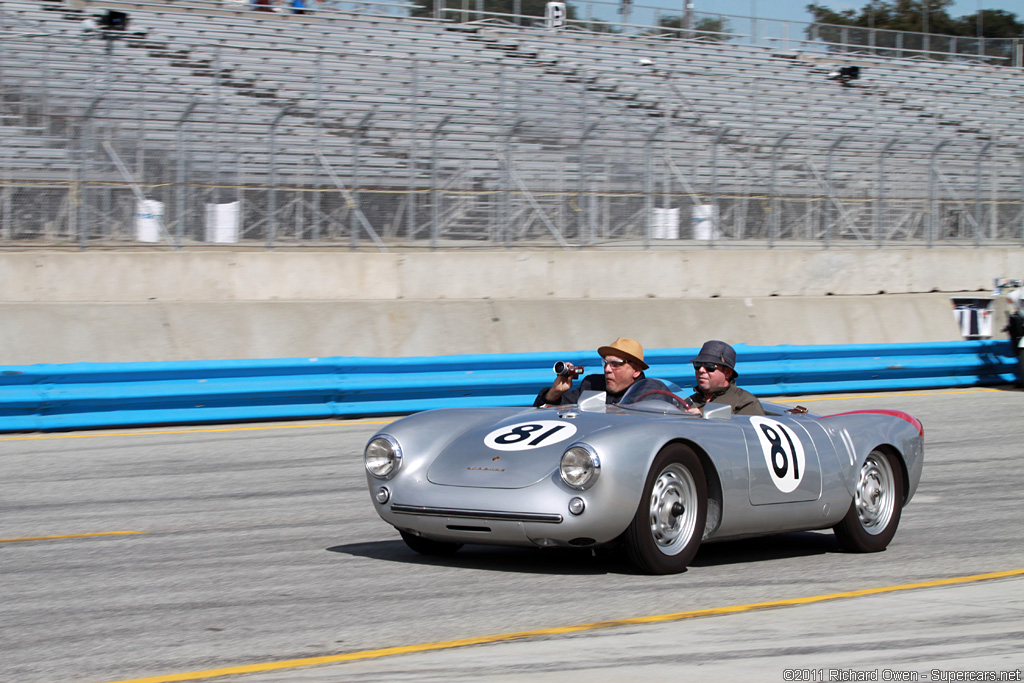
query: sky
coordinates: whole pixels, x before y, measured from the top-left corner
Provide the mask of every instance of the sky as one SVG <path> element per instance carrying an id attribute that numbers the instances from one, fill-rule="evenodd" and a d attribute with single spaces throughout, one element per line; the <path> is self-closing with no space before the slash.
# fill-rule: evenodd
<path id="1" fill-rule="evenodd" d="M 760 18 L 808 22 L 811 18 L 804 8 L 813 0 L 692 0 L 696 12 L 718 13 L 742 16 L 750 16 L 755 13 Z M 1019 19 L 1024 18 L 1024 0 L 957 0 L 947 12 L 954 18 L 973 14 L 979 10 L 1004 10 L 1017 15 Z M 822 5 L 838 11 L 845 9 L 859 9 L 869 4 L 867 0 L 816 0 L 816 4 Z M 653 1 L 635 0 L 636 4 L 675 8 L 682 6 L 683 0 L 659 0 Z"/>

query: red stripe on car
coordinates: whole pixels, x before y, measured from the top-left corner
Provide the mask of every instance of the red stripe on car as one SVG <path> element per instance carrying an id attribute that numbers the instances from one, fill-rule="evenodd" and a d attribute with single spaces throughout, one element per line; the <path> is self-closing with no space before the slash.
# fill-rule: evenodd
<path id="1" fill-rule="evenodd" d="M 918 430 L 919 434 L 923 437 L 923 426 L 921 422 L 907 413 L 898 410 L 876 409 L 870 409 L 866 410 L 858 410 L 824 416 L 821 418 L 835 417 L 844 415 L 861 414 L 881 414 L 888 415 L 900 418 L 906 421 L 912 425 Z"/>

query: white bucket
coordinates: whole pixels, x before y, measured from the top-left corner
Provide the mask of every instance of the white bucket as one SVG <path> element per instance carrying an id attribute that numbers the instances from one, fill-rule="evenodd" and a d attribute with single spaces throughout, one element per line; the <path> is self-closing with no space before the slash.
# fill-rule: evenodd
<path id="1" fill-rule="evenodd" d="M 137 200 L 135 222 L 137 240 L 141 242 L 154 243 L 161 241 L 161 227 L 164 217 L 164 206 L 162 202 L 155 200 Z"/>
<path id="2" fill-rule="evenodd" d="M 237 243 L 239 238 L 239 201 L 221 204 L 206 204 L 205 235 L 205 241 L 212 243 Z"/>
<path id="3" fill-rule="evenodd" d="M 652 239 L 679 239 L 679 208 L 654 208 L 652 216 Z"/>
<path id="4" fill-rule="evenodd" d="M 696 240 L 708 240 L 721 238 L 721 233 L 718 227 L 718 216 L 714 205 L 710 204 L 701 204 L 693 207 L 692 222 L 692 238 Z"/>

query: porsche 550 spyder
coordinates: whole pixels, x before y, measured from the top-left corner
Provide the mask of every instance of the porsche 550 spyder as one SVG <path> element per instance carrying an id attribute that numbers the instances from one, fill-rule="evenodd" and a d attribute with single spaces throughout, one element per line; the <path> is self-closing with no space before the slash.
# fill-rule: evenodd
<path id="1" fill-rule="evenodd" d="M 668 574 L 684 571 L 702 543 L 790 531 L 832 529 L 842 548 L 870 553 L 885 549 L 895 534 L 903 509 L 919 485 L 923 464 L 923 427 L 917 419 L 897 410 L 865 410 L 821 416 L 802 409 L 763 401 L 765 416 L 734 415 L 730 406 L 708 403 L 701 414 L 688 414 L 685 393 L 669 380 L 644 379 L 632 386 L 617 405 L 606 405 L 603 392 L 584 392 L 576 405 L 533 408 L 458 408 L 427 411 L 394 421 L 371 438 L 363 451 L 369 491 L 379 517 L 396 528 L 410 548 L 424 554 L 452 554 L 464 544 L 583 548 L 613 545 L 624 549 L 633 565 L 643 573 Z"/>

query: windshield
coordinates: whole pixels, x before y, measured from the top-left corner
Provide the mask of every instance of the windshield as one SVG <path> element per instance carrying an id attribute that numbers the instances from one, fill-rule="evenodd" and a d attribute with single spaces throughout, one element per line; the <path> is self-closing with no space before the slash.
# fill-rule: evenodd
<path id="1" fill-rule="evenodd" d="M 628 388 L 625 394 L 617 405 L 627 409 L 666 413 L 685 413 L 693 404 L 687 397 L 688 392 L 669 380 L 646 378 L 636 382 Z"/>

